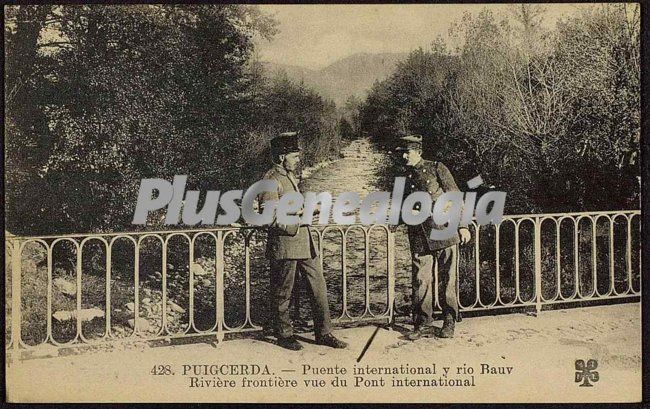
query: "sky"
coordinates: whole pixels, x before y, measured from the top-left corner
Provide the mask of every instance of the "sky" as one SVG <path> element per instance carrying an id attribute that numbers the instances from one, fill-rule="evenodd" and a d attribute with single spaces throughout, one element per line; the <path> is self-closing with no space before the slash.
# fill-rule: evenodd
<path id="1" fill-rule="evenodd" d="M 340 59 L 356 53 L 407 52 L 419 47 L 428 47 L 439 35 L 446 39 L 452 22 L 459 20 L 465 12 L 477 13 L 485 7 L 489 8 L 496 14 L 506 14 L 510 5 L 494 4 L 419 4 L 355 5 L 331 4 L 329 5 L 260 5 L 261 10 L 273 16 L 278 22 L 279 33 L 270 41 L 258 39 L 257 48 L 261 60 L 278 63 L 296 65 L 314 69 L 319 69 Z M 580 6 L 573 4 L 546 4 L 545 23 L 553 25 L 560 17 L 576 12 Z"/>

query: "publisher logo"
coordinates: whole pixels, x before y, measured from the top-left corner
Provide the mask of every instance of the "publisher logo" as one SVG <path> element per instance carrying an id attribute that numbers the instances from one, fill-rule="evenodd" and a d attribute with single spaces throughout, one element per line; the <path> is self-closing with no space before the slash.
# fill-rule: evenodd
<path id="1" fill-rule="evenodd" d="M 592 387 L 591 382 L 595 383 L 599 381 L 599 372 L 596 370 L 598 366 L 597 360 L 593 359 L 589 359 L 585 364 L 585 360 L 575 360 L 575 367 L 576 371 L 575 376 L 575 382 L 578 383 L 583 382 L 578 386 L 583 387 Z"/>

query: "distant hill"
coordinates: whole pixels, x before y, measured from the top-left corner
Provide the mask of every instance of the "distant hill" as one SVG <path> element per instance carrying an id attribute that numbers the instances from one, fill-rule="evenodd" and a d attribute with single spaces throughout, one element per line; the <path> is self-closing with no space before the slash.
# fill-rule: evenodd
<path id="1" fill-rule="evenodd" d="M 289 78 L 297 82 L 301 82 L 317 91 L 323 96 L 334 101 L 340 107 L 347 99 L 351 95 L 361 98 L 365 97 L 375 81 L 387 78 L 394 70 L 397 63 L 407 57 L 409 53 L 381 53 L 377 54 L 359 53 L 339 60 L 319 70 L 314 70 L 293 65 L 265 62 L 264 67 L 269 76 L 274 76 L 283 70 Z"/>

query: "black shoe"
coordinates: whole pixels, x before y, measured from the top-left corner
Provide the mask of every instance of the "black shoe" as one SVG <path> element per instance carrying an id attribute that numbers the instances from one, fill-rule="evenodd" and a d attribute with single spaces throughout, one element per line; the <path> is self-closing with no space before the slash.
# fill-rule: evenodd
<path id="1" fill-rule="evenodd" d="M 444 322 L 439 335 L 440 338 L 453 338 L 454 334 L 455 322 L 455 318 L 450 314 L 446 314 L 444 318 Z"/>
<path id="2" fill-rule="evenodd" d="M 414 341 L 423 338 L 430 338 L 434 337 L 437 329 L 438 328 L 430 324 L 425 326 L 419 326 L 419 328 L 412 331 L 407 334 L 407 339 Z"/>
<path id="3" fill-rule="evenodd" d="M 414 331 L 422 331 L 427 332 L 431 330 L 434 326 L 434 322 L 436 322 L 432 319 L 428 319 L 430 320 L 422 321 L 424 322 L 414 324 Z"/>
<path id="4" fill-rule="evenodd" d="M 298 351 L 303 349 L 303 347 L 297 340 L 294 336 L 289 336 L 291 337 L 278 337 L 277 340 L 277 345 L 289 350 Z"/>
<path id="5" fill-rule="evenodd" d="M 422 338 L 422 334 L 419 329 L 415 330 L 414 330 L 408 333 L 406 336 L 409 340 L 414 341 L 419 339 Z"/>
<path id="6" fill-rule="evenodd" d="M 316 337 L 316 344 L 321 345 L 328 346 L 337 349 L 344 349 L 348 347 L 347 343 L 338 339 L 331 334 L 327 334 Z"/>

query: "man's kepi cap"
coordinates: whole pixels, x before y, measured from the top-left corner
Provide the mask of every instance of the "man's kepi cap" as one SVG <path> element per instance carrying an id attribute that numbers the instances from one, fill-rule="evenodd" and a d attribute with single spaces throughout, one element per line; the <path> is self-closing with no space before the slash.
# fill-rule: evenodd
<path id="1" fill-rule="evenodd" d="M 422 135 L 409 135 L 399 139 L 399 144 L 396 149 L 398 151 L 404 151 L 408 150 L 415 149 L 421 150 L 423 145 L 422 144 Z"/>
<path id="2" fill-rule="evenodd" d="M 298 132 L 292 132 L 286 132 L 282 133 L 271 140 L 271 151 L 277 155 L 282 154 L 286 154 L 294 152 L 298 152 L 302 150 L 299 145 Z"/>

